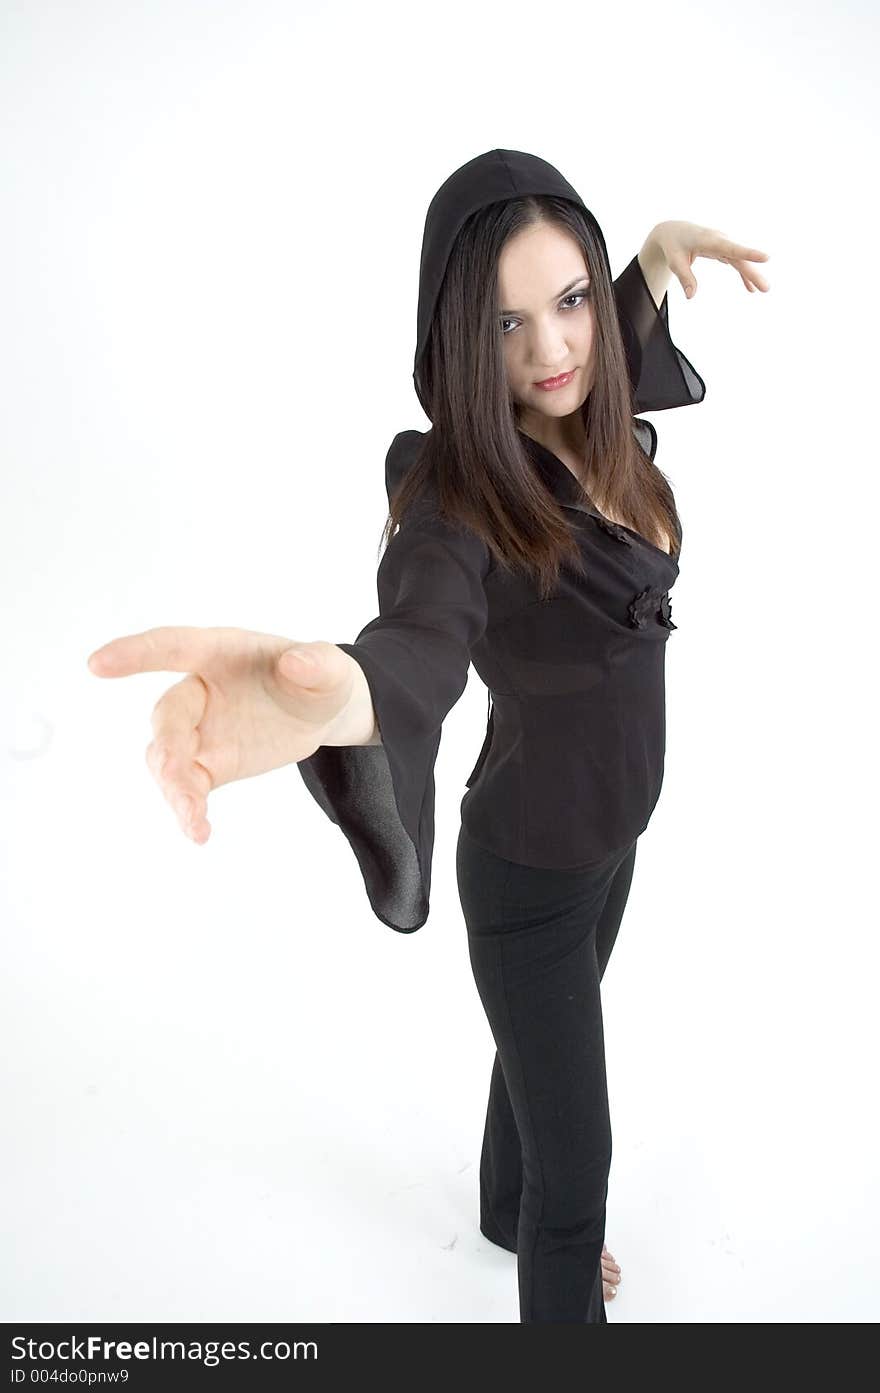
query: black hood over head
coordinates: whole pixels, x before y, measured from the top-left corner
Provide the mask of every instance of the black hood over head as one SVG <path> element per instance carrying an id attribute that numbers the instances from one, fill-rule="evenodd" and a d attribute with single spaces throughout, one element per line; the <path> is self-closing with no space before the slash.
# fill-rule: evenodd
<path id="1" fill-rule="evenodd" d="M 431 323 L 451 252 L 457 236 L 465 221 L 476 211 L 494 203 L 529 195 L 547 195 L 566 199 L 577 205 L 585 215 L 602 251 L 610 280 L 612 275 L 605 239 L 597 220 L 574 188 L 553 165 L 536 155 L 514 150 L 495 149 L 474 158 L 452 173 L 434 195 L 427 211 L 421 252 L 417 322 L 417 342 L 413 372 L 415 391 L 427 415 L 428 405 L 419 390 L 417 374 L 427 344 Z"/>

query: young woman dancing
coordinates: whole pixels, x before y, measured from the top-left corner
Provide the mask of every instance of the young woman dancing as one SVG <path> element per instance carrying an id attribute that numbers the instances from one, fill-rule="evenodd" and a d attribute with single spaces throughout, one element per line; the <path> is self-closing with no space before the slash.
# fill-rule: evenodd
<path id="1" fill-rule="evenodd" d="M 431 428 L 397 433 L 385 458 L 389 513 L 377 578 L 379 612 L 351 642 L 303 642 L 239 629 L 162 627 L 113 640 L 90 656 L 90 671 L 105 678 L 158 670 L 187 673 L 154 707 L 148 765 L 188 836 L 201 845 L 208 839 L 207 796 L 221 785 L 295 762 L 309 791 L 350 842 L 375 916 L 401 934 L 418 930 L 428 918 L 434 838 L 434 770 L 444 718 L 463 692 L 471 662 L 489 691 L 488 731 L 462 800 L 455 869 L 475 981 L 495 1042 L 480 1170 L 480 1229 L 487 1238 L 516 1253 L 521 1322 L 603 1322 L 621 1271 L 604 1244 L 611 1143 L 600 988 L 632 882 L 637 844 L 661 793 L 665 748 L 665 655 L 683 534 L 672 490 L 655 462 L 657 432 L 636 413 L 698 403 L 706 385 L 669 336 L 666 284 L 673 273 L 690 294 L 698 255 L 733 265 L 748 290 L 769 288 L 749 264 L 768 256 L 687 221 L 659 223 L 615 282 L 600 225 L 571 184 L 545 159 L 497 148 L 469 161 L 447 179 L 429 204 L 421 256 L 414 386 Z"/>

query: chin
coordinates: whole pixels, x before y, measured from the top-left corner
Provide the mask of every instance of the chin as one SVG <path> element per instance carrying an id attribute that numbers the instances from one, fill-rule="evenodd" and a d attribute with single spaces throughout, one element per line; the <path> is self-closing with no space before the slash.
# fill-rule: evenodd
<path id="1" fill-rule="evenodd" d="M 585 397 L 566 398 L 564 393 L 539 393 L 539 399 L 535 404 L 534 409 L 540 413 L 548 416 L 559 417 L 571 415 L 582 407 Z"/>

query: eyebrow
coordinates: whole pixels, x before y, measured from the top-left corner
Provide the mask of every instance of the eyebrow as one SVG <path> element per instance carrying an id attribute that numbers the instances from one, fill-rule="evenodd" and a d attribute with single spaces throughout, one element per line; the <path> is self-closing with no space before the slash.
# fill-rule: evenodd
<path id="1" fill-rule="evenodd" d="M 588 273 L 582 273 L 557 293 L 557 295 L 551 298 L 551 301 L 560 298 L 565 295 L 584 280 L 589 280 Z M 523 312 L 509 309 L 503 309 L 499 312 L 504 316 L 512 316 Z"/>

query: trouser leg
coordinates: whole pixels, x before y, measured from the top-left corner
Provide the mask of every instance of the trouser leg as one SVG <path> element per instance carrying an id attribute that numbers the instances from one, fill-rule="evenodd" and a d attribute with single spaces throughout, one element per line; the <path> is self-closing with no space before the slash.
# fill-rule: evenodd
<path id="1" fill-rule="evenodd" d="M 457 859 L 460 890 L 475 980 L 492 1030 L 521 1147 L 523 1182 L 516 1239 L 521 1322 L 605 1322 L 600 1263 L 611 1148 L 595 929 L 620 861 L 610 861 L 589 872 L 557 872 L 516 865 L 483 851 L 461 833 Z"/>
<path id="2" fill-rule="evenodd" d="M 523 1177 L 521 1143 L 499 1055 L 496 1051 L 491 1077 L 480 1164 L 480 1230 L 490 1241 L 515 1253 L 517 1249 L 517 1233 Z"/>
<path id="3" fill-rule="evenodd" d="M 512 1252 L 516 1252 L 520 1201 L 523 1181 L 521 1144 L 499 1056 L 496 1050 L 491 1076 L 480 1163 L 480 1231 L 491 1241 Z M 614 875 L 596 927 L 596 950 L 600 982 L 604 975 L 624 913 L 633 877 L 637 842 L 632 847 Z"/>

